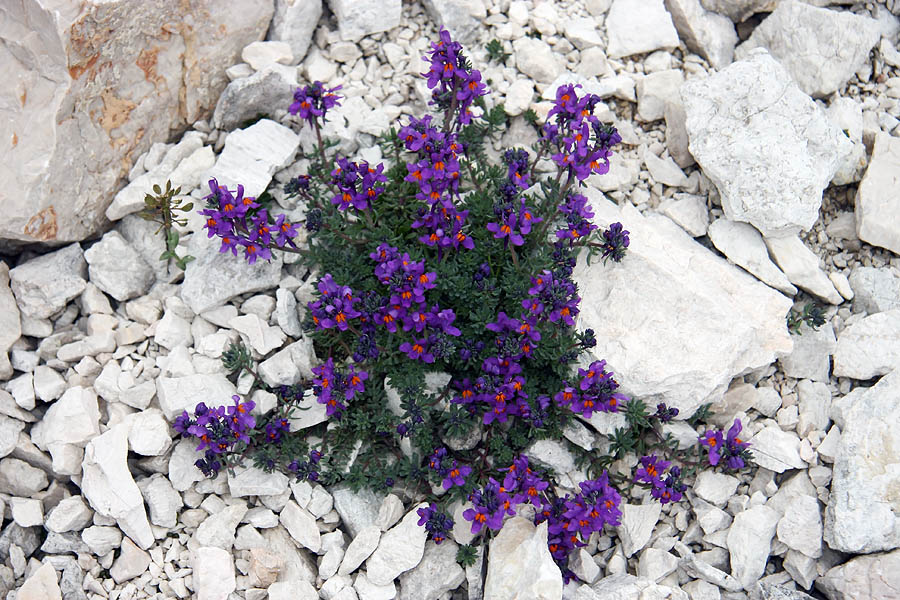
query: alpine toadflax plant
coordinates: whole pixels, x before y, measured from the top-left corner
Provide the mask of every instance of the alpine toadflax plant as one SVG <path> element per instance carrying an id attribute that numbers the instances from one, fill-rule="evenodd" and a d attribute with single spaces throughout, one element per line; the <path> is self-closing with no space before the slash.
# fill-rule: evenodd
<path id="1" fill-rule="evenodd" d="M 576 331 L 582 298 L 572 276 L 579 257 L 626 260 L 630 234 L 621 223 L 597 224 L 585 182 L 589 176 L 605 174 L 620 135 L 593 115 L 601 100 L 573 85 L 561 86 L 534 148 L 507 148 L 492 165 L 483 143 L 507 122 L 503 107 L 488 107 L 486 84 L 445 30 L 424 59 L 432 105 L 441 114 L 410 117 L 379 141 L 386 161 L 375 164 L 335 154 L 320 135 L 329 111 L 341 106 L 336 90 L 318 82 L 299 88 L 289 109 L 301 126 L 313 128 L 318 145 L 304 157 L 310 169 L 283 187 L 299 207 L 288 214 L 274 214 L 272 203 L 210 182 L 205 228 L 221 240 L 221 250 L 253 262 L 270 259 L 273 251 L 295 252 L 316 277 L 313 298 L 305 304 L 303 328 L 321 362 L 311 368 L 312 377 L 291 386 L 268 387 L 253 369 L 248 351 L 237 345 L 222 357 L 233 376 L 252 376 L 249 394 L 260 388 L 277 394 L 276 409 L 252 416 L 253 402 L 214 409 L 201 405 L 175 422 L 180 434 L 196 437 L 205 456 L 197 464 L 209 475 L 251 457 L 256 465 L 327 485 L 344 481 L 355 488 L 392 489 L 413 502 L 428 502 L 418 510 L 419 524 L 438 545 L 453 534 L 452 502 L 466 502 L 462 517 L 479 544 L 491 537 L 512 514 L 529 515 L 536 524 L 547 522 L 550 552 L 568 582 L 575 577 L 568 565 L 569 555 L 597 533 L 620 523 L 622 497 L 643 492 L 665 504 L 680 501 L 704 451 L 708 465 L 727 470 L 742 469 L 749 455 L 737 421 L 727 434 L 707 430 L 691 452 L 682 451 L 661 428 L 679 414 L 661 403 L 654 414 L 622 392 L 612 368 L 600 357 L 578 358 L 599 344 L 593 330 Z M 539 440 L 565 440 L 563 431 L 577 420 L 586 428 L 599 413 L 624 413 L 628 426 L 617 430 L 606 456 L 564 442 L 587 477 L 568 490 L 529 450 Z M 297 414 L 324 405 L 325 421 L 293 431 Z M 633 476 L 612 465 L 630 458 L 636 463 Z M 459 560 L 469 560 L 471 547 L 463 546 Z"/>

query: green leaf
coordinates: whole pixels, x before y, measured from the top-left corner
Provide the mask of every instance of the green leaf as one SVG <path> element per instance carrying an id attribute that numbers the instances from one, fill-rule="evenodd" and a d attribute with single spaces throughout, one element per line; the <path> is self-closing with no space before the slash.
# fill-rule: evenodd
<path id="1" fill-rule="evenodd" d="M 185 204 L 181 209 L 186 212 L 191 211 L 193 208 L 193 202 L 188 202 L 190 203 Z"/>

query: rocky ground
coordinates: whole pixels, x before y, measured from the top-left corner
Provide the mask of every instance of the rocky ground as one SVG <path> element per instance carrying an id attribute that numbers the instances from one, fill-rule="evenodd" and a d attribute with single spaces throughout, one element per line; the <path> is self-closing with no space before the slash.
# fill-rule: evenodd
<path id="1" fill-rule="evenodd" d="M 132 161 L 128 181 L 104 212 L 113 225 L 101 238 L 7 256 L 0 272 L 0 591 L 6 599 L 378 600 L 671 598 L 697 600 L 761 598 L 900 599 L 900 198 L 900 18 L 900 2 L 725 0 L 353 0 L 277 1 L 268 42 L 246 45 L 212 114 L 169 143 L 158 142 Z M 248 390 L 249 381 L 227 381 L 219 357 L 230 342 L 241 339 L 263 360 L 258 371 L 272 385 L 310 377 L 316 358 L 299 325 L 315 279 L 289 256 L 252 267 L 219 253 L 195 213 L 184 228 L 179 253 L 196 256 L 185 272 L 157 260 L 165 244 L 136 213 L 150 187 L 168 179 L 197 200 L 211 175 L 254 196 L 268 189 L 292 218 L 304 211 L 284 199 L 279 186 L 306 169 L 295 155 L 313 141 L 286 112 L 295 86 L 315 79 L 342 86 L 343 102 L 326 130 L 346 155 L 382 160 L 374 139 L 406 115 L 422 115 L 429 97 L 420 59 L 441 22 L 453 31 L 490 84 L 490 102 L 504 102 L 512 125 L 495 150 L 528 143 L 535 135 L 521 115 L 530 107 L 543 119 L 558 84 L 574 81 L 605 99 L 597 112 L 624 137 L 608 175 L 592 177 L 587 191 L 601 226 L 620 219 L 632 233 L 630 256 L 621 265 L 579 268 L 584 308 L 580 325 L 596 330 L 598 358 L 606 358 L 629 394 L 679 406 L 685 414 L 710 400 L 718 427 L 741 418 L 757 459 L 750 472 L 740 477 L 704 472 L 674 507 L 638 495 L 624 504 L 622 524 L 579 550 L 572 566 L 582 581 L 561 589 L 541 531 L 522 519 L 510 520 L 492 546 L 484 588 L 481 563 L 463 570 L 454 560 L 457 545 L 472 540 L 463 524 L 439 547 L 416 524 L 416 499 L 298 483 L 253 469 L 203 479 L 191 442 L 176 440 L 168 423 L 184 409 Z M 599 415 L 567 432 L 567 441 L 537 443 L 529 454 L 572 482 L 580 478 L 565 444 L 603 450 L 619 416 Z M 790 336 L 784 316 L 812 300 L 826 306 L 826 325 Z M 301 430 L 325 419 L 314 403 L 292 426 Z M 483 46 L 499 39 L 509 58 L 491 63 Z M 687 445 L 699 434 L 680 421 L 668 428 Z M 275 397 L 256 391 L 257 410 L 270 409 Z"/>

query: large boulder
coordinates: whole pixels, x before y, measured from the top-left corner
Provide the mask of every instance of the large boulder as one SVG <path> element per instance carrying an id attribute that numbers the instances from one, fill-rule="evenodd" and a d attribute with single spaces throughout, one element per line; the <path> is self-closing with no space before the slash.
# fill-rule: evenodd
<path id="1" fill-rule="evenodd" d="M 823 192 L 852 150 L 852 143 L 825 115 L 824 111 L 798 87 L 784 67 L 763 49 L 753 49 L 747 57 L 708 77 L 691 79 L 681 87 L 690 151 L 706 176 L 717 185 L 726 219 L 751 223 L 766 237 L 791 235 L 811 228 L 818 218 Z"/>
<path id="2" fill-rule="evenodd" d="M 733 378 L 770 363 L 793 348 L 784 320 L 792 301 L 701 246 L 669 218 L 655 213 L 644 217 L 630 205 L 619 209 L 591 187 L 585 191 L 596 213 L 595 222 L 602 227 L 619 220 L 631 232 L 629 252 L 622 262 L 605 264 L 595 259 L 588 268 L 581 260 L 574 273 L 582 299 L 578 328 L 592 328 L 598 343 L 591 351 L 597 359 L 605 359 L 625 394 L 646 399 L 653 405 L 661 401 L 680 409 L 679 418 L 690 416 L 701 404 L 718 400 Z"/>
<path id="3" fill-rule="evenodd" d="M 0 178 L 5 182 L 0 197 L 5 216 L 0 225 L 0 242 L 7 244 L 78 241 L 93 234 L 104 224 L 103 213 L 133 160 L 178 129 L 208 113 L 228 81 L 224 69 L 238 61 L 242 47 L 264 37 L 273 13 L 273 0 L 210 0 L 138 2 L 130 0 L 13 0 L 5 3 L 0 31 L 0 70 L 9 84 L 0 95 L 0 132 L 5 160 L 0 163 Z"/>

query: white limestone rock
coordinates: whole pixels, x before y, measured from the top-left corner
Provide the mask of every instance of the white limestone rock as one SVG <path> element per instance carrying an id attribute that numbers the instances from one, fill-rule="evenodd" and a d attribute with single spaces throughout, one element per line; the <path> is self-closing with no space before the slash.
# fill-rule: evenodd
<path id="1" fill-rule="evenodd" d="M 535 81 L 548 84 L 554 81 L 562 73 L 562 66 L 551 48 L 545 41 L 527 37 L 518 38 L 513 44 L 514 56 L 517 69 Z"/>
<path id="2" fill-rule="evenodd" d="M 73 444 L 83 448 L 89 440 L 100 434 L 100 414 L 96 395 L 92 389 L 77 386 L 68 389 L 61 398 L 52 404 L 41 421 L 34 425 L 31 431 L 31 437 L 34 444 L 43 450 L 53 452 L 58 447 L 67 444 Z"/>
<path id="3" fill-rule="evenodd" d="M 120 302 L 143 295 L 148 291 L 155 280 L 154 272 L 143 259 L 117 231 L 110 231 L 103 236 L 100 241 L 89 248 L 84 254 L 91 282 L 101 290 Z"/>
<path id="4" fill-rule="evenodd" d="M 15 296 L 17 306 L 23 317 L 29 317 L 35 319 L 47 319 L 63 309 L 69 301 L 79 296 L 86 287 L 87 267 L 81 247 L 77 244 L 71 244 L 53 252 L 34 258 L 23 263 L 9 271 L 10 288 Z"/>
<path id="5" fill-rule="evenodd" d="M 673 49 L 679 45 L 679 39 L 670 15 L 666 10 L 662 0 L 614 0 L 605 21 L 607 35 L 609 40 L 607 51 L 610 58 L 619 58 L 651 52 L 661 49 Z"/>
<path id="6" fill-rule="evenodd" d="M 689 600 L 688 595 L 676 586 L 656 584 L 653 580 L 624 573 L 610 574 L 590 586 L 584 585 L 578 588 L 574 595 L 574 600 L 582 600 L 631 599 L 635 598 L 661 600 Z"/>
<path id="7" fill-rule="evenodd" d="M 212 107 L 227 82 L 224 69 L 234 63 L 242 46 L 265 35 L 272 15 L 272 0 L 251 0 L 186 6 L 179 10 L 177 23 L 172 20 L 172 5 L 165 3 L 134 3 L 122 0 L 87 3 L 67 0 L 51 3 L 25 0 L 11 13 L 2 34 L 0 70 L 16 83 L 3 104 L 0 135 L 12 153 L 0 168 L 6 191 L 3 201 L 5 212 L 0 238 L 25 242 L 64 242 L 86 239 L 105 226 L 104 213 L 120 181 L 127 176 L 134 160 L 154 144 L 195 121 Z"/>
<path id="8" fill-rule="evenodd" d="M 626 191 L 630 189 L 637 183 L 640 172 L 640 162 L 634 159 L 630 159 L 622 157 L 621 153 L 616 152 L 610 159 L 610 168 L 609 172 L 603 175 L 592 175 L 588 179 L 589 184 L 604 192 L 617 191 Z"/>
<path id="9" fill-rule="evenodd" d="M 731 573 L 748 592 L 752 586 L 764 574 L 769 554 L 771 542 L 776 532 L 776 527 L 780 516 L 777 511 L 763 505 L 756 505 L 736 515 L 727 537 L 727 542 L 731 565 Z"/>
<path id="10" fill-rule="evenodd" d="M 526 449 L 525 454 L 531 459 L 552 469 L 558 477 L 563 477 L 568 473 L 575 469 L 575 461 L 574 457 L 568 449 L 566 442 L 549 439 L 542 439 L 534 442 Z"/>
<path id="11" fill-rule="evenodd" d="M 161 474 L 155 473 L 151 477 L 142 479 L 137 482 L 149 511 L 149 518 L 151 523 L 159 527 L 174 528 L 177 522 L 177 516 L 184 505 L 181 495 L 177 492 L 168 478 Z"/>
<path id="12" fill-rule="evenodd" d="M 222 305 L 233 297 L 246 293 L 261 291 L 277 287 L 281 279 L 281 269 L 283 262 L 279 253 L 274 253 L 272 261 L 260 261 L 253 265 L 248 264 L 243 256 L 236 257 L 228 253 L 219 253 L 220 241 L 202 236 L 193 236 L 189 248 L 189 253 L 197 258 L 188 264 L 180 291 L 181 297 L 194 313 L 199 314 Z"/>
<path id="13" fill-rule="evenodd" d="M 46 562 L 33 571 L 18 590 L 15 596 L 16 600 L 62 600 L 62 594 L 58 582 L 56 571 L 51 562 Z"/>
<path id="14" fill-rule="evenodd" d="M 288 487 L 289 482 L 286 475 L 277 471 L 269 473 L 252 466 L 234 467 L 234 474 L 228 473 L 228 482 L 229 492 L 232 497 L 263 496 L 272 496 L 282 494 Z"/>
<path id="15" fill-rule="evenodd" d="M 534 84 L 528 79 L 518 79 L 511 84 L 507 90 L 504 105 L 504 109 L 509 116 L 517 116 L 523 113 L 530 107 L 534 94 Z"/>
<path id="16" fill-rule="evenodd" d="M 779 362 L 785 374 L 798 379 L 809 379 L 820 382 L 828 382 L 830 373 L 830 359 L 836 348 L 836 340 L 832 324 L 828 323 L 814 330 L 804 323 L 800 330 L 800 335 L 794 336 L 794 347 L 790 354 L 779 358 Z"/>
<path id="17" fill-rule="evenodd" d="M 71 531 L 80 531 L 90 524 L 93 516 L 93 511 L 86 505 L 82 496 L 76 495 L 62 500 L 48 513 L 44 525 L 48 531 L 59 533 L 65 533 Z"/>
<path id="18" fill-rule="evenodd" d="M 589 268 L 581 260 L 573 273 L 583 296 L 579 326 L 594 329 L 599 344 L 591 351 L 597 359 L 605 359 L 621 385 L 621 391 L 631 397 L 651 397 L 654 403 L 661 401 L 680 410 L 679 418 L 691 415 L 702 403 L 715 400 L 735 376 L 772 363 L 778 353 L 790 352 L 792 345 L 784 320 L 792 302 L 700 246 L 666 216 L 650 214 L 642 216 L 630 204 L 619 210 L 589 187 L 585 191 L 595 212 L 595 222 L 602 228 L 615 221 L 624 223 L 632 241 L 627 255 L 621 263 L 595 261 Z M 685 355 L 680 349 L 688 346 L 697 351 Z M 682 357 L 678 362 L 666 358 L 676 354 Z"/>
<path id="19" fill-rule="evenodd" d="M 280 287 L 276 292 L 276 308 L 275 312 L 277 324 L 284 333 L 293 338 L 300 338 L 302 334 L 302 330 L 297 309 L 297 301 L 293 293 Z"/>
<path id="20" fill-rule="evenodd" d="M 346 549 L 340 566 L 338 572 L 341 575 L 350 575 L 373 553 L 378 546 L 381 536 L 381 530 L 378 526 L 370 525 L 361 529 L 360 531 L 353 539 Z"/>
<path id="21" fill-rule="evenodd" d="M 900 200 L 895 193 L 900 179 L 900 140 L 880 132 L 876 137 L 871 160 L 857 191 L 856 202 L 856 219 L 857 233 L 860 239 L 873 245 L 888 249 L 896 254 L 900 254 L 900 221 L 896 218 L 900 211 Z"/>
<path id="22" fill-rule="evenodd" d="M 654 582 L 658 582 L 671 573 L 678 567 L 679 559 L 669 552 L 659 549 L 651 547 L 644 550 L 641 554 L 638 562 L 637 571 L 637 576 L 647 578 Z"/>
<path id="23" fill-rule="evenodd" d="M 644 548 L 649 541 L 661 513 L 661 505 L 656 501 L 642 505 L 623 504 L 619 507 L 622 514 L 619 525 L 616 529 L 626 557 L 630 557 Z"/>
<path id="24" fill-rule="evenodd" d="M 109 571 L 110 575 L 116 583 L 122 583 L 145 573 L 151 562 L 151 558 L 150 554 L 136 546 L 128 537 L 124 538 L 120 548 L 120 553 L 113 564 Z"/>
<path id="25" fill-rule="evenodd" d="M 805 437 L 812 431 L 818 431 L 823 432 L 827 429 L 832 401 L 832 394 L 828 387 L 825 383 L 813 381 L 809 379 L 799 381 L 796 388 L 799 396 L 799 417 L 796 429 L 798 435 Z"/>
<path id="26" fill-rule="evenodd" d="M 465 571 L 456 561 L 456 554 L 459 547 L 452 540 L 446 540 L 440 544 L 427 544 L 421 561 L 416 567 L 400 575 L 399 579 L 400 589 L 398 600 L 438 600 L 446 594 L 458 588 L 465 580 Z"/>
<path id="27" fill-rule="evenodd" d="M 203 547 L 191 552 L 191 565 L 193 569 L 193 582 L 197 600 L 226 600 L 236 587 L 234 560 L 231 552 L 216 547 Z"/>
<path id="28" fill-rule="evenodd" d="M 423 557 L 427 538 L 427 533 L 424 528 L 417 525 L 419 517 L 416 511 L 420 508 L 426 507 L 428 503 L 422 503 L 413 507 L 400 522 L 382 535 L 377 548 L 366 561 L 366 570 L 368 578 L 374 585 L 386 585 L 395 580 L 398 576 L 419 564 Z"/>
<path id="29" fill-rule="evenodd" d="M 689 49 L 706 58 L 714 69 L 721 70 L 732 62 L 735 48 L 738 38 L 733 23 L 725 16 L 704 10 L 699 0 L 665 0 L 665 4 L 680 38 Z"/>
<path id="30" fill-rule="evenodd" d="M 294 60 L 298 62 L 303 60 L 312 42 L 314 32 L 322 13 L 322 0 L 276 0 L 274 13 L 271 26 L 269 30 L 269 39 L 283 41 L 289 44 Z"/>
<path id="31" fill-rule="evenodd" d="M 120 529 L 139 546 L 147 550 L 155 541 L 147 518 L 141 493 L 134 481 L 127 464 L 128 440 L 128 426 L 118 425 L 91 440 L 87 445 L 82 466 L 83 472 L 81 486 L 83 494 L 95 511 L 102 515 L 115 519 Z"/>
<path id="32" fill-rule="evenodd" d="M 721 217 L 711 224 L 708 229 L 708 234 L 715 247 L 733 262 L 743 268 L 763 282 L 789 296 L 795 296 L 798 289 L 792 285 L 788 278 L 770 259 L 763 237 L 754 227 L 746 223 L 732 221 Z M 794 342 L 796 348 L 797 338 Z"/>
<path id="33" fill-rule="evenodd" d="M 36 499 L 14 497 L 9 499 L 11 517 L 16 524 L 24 528 L 42 525 L 44 521 L 43 508 L 41 501 Z"/>
<path id="34" fill-rule="evenodd" d="M 648 150 L 644 154 L 644 163 L 650 175 L 653 182 L 660 183 L 670 187 L 682 187 L 686 185 L 688 181 L 687 177 L 674 161 L 671 157 L 660 158 Z"/>
<path id="35" fill-rule="evenodd" d="M 343 40 L 356 41 L 367 35 L 391 30 L 400 24 L 401 16 L 401 0 L 328 0 L 329 7 L 337 19 L 339 32 Z"/>
<path id="36" fill-rule="evenodd" d="M 47 488 L 48 480 L 46 473 L 42 469 L 35 468 L 22 460 L 11 457 L 7 457 L 0 460 L 0 492 L 21 497 L 28 497 Z"/>
<path id="37" fill-rule="evenodd" d="M 805 290 L 823 300 L 835 305 L 842 303 L 844 299 L 837 291 L 825 272 L 820 268 L 818 256 L 809 249 L 796 234 L 784 237 L 765 237 L 765 243 L 773 258 L 792 284 Z"/>
<path id="38" fill-rule="evenodd" d="M 282 69 L 269 66 L 247 77 L 233 80 L 225 89 L 219 99 L 213 115 L 213 122 L 217 129 L 231 131 L 241 124 L 262 114 L 267 117 L 274 117 L 277 110 L 283 110 L 292 103 L 294 90 L 298 87 L 296 75 L 292 77 Z"/>
<path id="39" fill-rule="evenodd" d="M 13 452 L 17 446 L 19 433 L 25 428 L 25 423 L 17 419 L 11 418 L 4 415 L 0 414 L 0 459 Z"/>
<path id="40" fill-rule="evenodd" d="M 321 540 L 320 533 L 316 525 L 316 519 L 306 510 L 300 507 L 294 501 L 288 501 L 280 514 L 280 521 L 291 536 L 297 543 L 315 553 L 318 553 L 321 547 Z"/>
<path id="41" fill-rule="evenodd" d="M 831 549 L 849 553 L 868 553 L 893 550 L 900 547 L 900 516 L 892 506 L 896 499 L 896 490 L 900 484 L 900 433 L 897 428 L 900 411 L 896 398 L 900 387 L 900 371 L 895 371 L 881 378 L 872 388 L 857 388 L 842 399 L 850 405 L 843 419 L 839 448 L 832 475 L 831 494 L 825 513 L 825 540 Z"/>
<path id="42" fill-rule="evenodd" d="M 0 380 L 7 379 L 13 375 L 13 368 L 9 361 L 8 352 L 13 344 L 19 339 L 22 333 L 20 315 L 16 300 L 10 288 L 9 268 L 4 262 L 0 267 Z"/>
<path id="43" fill-rule="evenodd" d="M 288 65 L 293 63 L 294 59 L 290 46 L 287 42 L 279 41 L 254 41 L 244 47 L 241 52 L 241 59 L 246 63 L 250 65 L 255 71 L 259 71 L 273 64 L 281 64 Z"/>
<path id="44" fill-rule="evenodd" d="M 490 543 L 487 575 L 484 587 L 484 598 L 495 600 L 514 600 L 518 598 L 528 598 L 532 600 L 556 600 L 562 597 L 562 574 L 550 554 L 547 544 L 547 522 L 542 523 L 536 527 L 528 520 L 521 517 L 514 517 L 505 522 L 500 532 Z"/>
<path id="45" fill-rule="evenodd" d="M 232 403 L 231 397 L 237 393 L 234 385 L 221 373 L 217 374 L 197 374 L 180 377 L 161 377 L 157 379 L 157 396 L 160 406 L 166 419 L 171 422 L 186 409 L 190 414 L 199 402 L 205 402 L 209 406 L 215 406 Z"/>
<path id="46" fill-rule="evenodd" d="M 900 597 L 900 549 L 890 552 L 865 556 L 857 556 L 842 564 L 833 567 L 816 581 L 816 587 L 828 597 L 838 600 L 849 600 L 859 597 L 862 590 L 869 598 L 891 598 Z"/>
<path id="47" fill-rule="evenodd" d="M 841 330 L 834 353 L 833 375 L 837 377 L 847 377 L 863 380 L 888 373 L 900 366 L 900 309 L 895 309 L 868 316 Z"/>
<path id="48" fill-rule="evenodd" d="M 468 46 L 477 43 L 484 25 L 482 21 L 487 15 L 485 4 L 480 0 L 424 0 L 423 4 L 428 14 L 437 26 L 445 28 L 450 32 L 452 39 Z"/>
<path id="49" fill-rule="evenodd" d="M 651 73 L 637 79 L 635 84 L 638 101 L 637 119 L 641 121 L 650 122 L 663 119 L 667 99 L 677 97 L 678 91 L 684 80 L 684 73 L 678 69 L 669 69 Z M 681 177 L 686 179 L 682 172 Z M 676 185 L 668 183 L 666 185 Z"/>
<path id="50" fill-rule="evenodd" d="M 247 504 L 237 503 L 228 506 L 208 516 L 197 528 L 189 545 L 195 544 L 199 547 L 216 547 L 231 551 L 235 541 L 235 532 L 237 528 L 247 511 Z"/>
<path id="51" fill-rule="evenodd" d="M 754 463 L 760 466 L 779 473 L 792 469 L 801 469 L 806 468 L 806 464 L 801 458 L 799 453 L 800 445 L 800 440 L 794 432 L 782 431 L 780 427 L 773 425 L 769 425 L 760 430 L 749 440 L 751 444 Z"/>
<path id="52" fill-rule="evenodd" d="M 353 584 L 353 588 L 357 593 L 359 600 L 395 600 L 397 593 L 396 586 L 394 582 L 381 586 L 376 585 L 371 582 L 364 571 L 360 571 L 355 578 Z M 314 596 L 309 600 L 316 600 L 319 596 Z M 288 600 L 294 599 L 284 599 Z"/>
<path id="53" fill-rule="evenodd" d="M 705 500 L 718 507 L 723 507 L 734 494 L 739 483 L 738 479 L 732 476 L 707 470 L 699 473 L 696 478 L 693 489 L 697 496 Z"/>
<path id="54" fill-rule="evenodd" d="M 718 186 L 725 215 L 729 220 L 750 222 L 765 235 L 786 235 L 811 228 L 817 218 L 823 192 L 852 146 L 846 136 L 827 120 L 822 109 L 797 87 L 786 70 L 762 49 L 751 51 L 747 57 L 708 77 L 689 80 L 680 89 L 687 117 L 686 125 L 690 141 L 690 151 L 705 173 Z"/>
<path id="55" fill-rule="evenodd" d="M 242 185 L 246 196 L 256 197 L 266 189 L 270 182 L 274 173 L 288 165 L 292 160 L 299 146 L 299 136 L 287 127 L 268 119 L 262 119 L 246 128 L 233 131 L 228 136 L 223 150 L 209 174 L 209 178 L 215 178 L 219 184 L 226 186 L 230 189 L 236 189 L 238 184 Z M 204 307 L 200 312 L 212 307 Z"/>
<path id="56" fill-rule="evenodd" d="M 81 535 L 83 541 L 90 549 L 92 553 L 98 556 L 102 556 L 114 549 L 119 547 L 123 537 L 121 531 L 115 527 L 94 525 L 85 529 Z"/>
<path id="57" fill-rule="evenodd" d="M 318 363 L 311 339 L 305 337 L 287 346 L 259 364 L 258 372 L 262 380 L 269 385 L 290 385 L 298 382 L 303 378 L 309 379 L 313 377 L 311 369 Z M 312 415 L 306 413 L 318 414 L 318 408 L 311 411 L 301 411 L 296 420 L 307 422 L 311 420 Z M 325 405 L 319 405 L 322 411 Z"/>
<path id="58" fill-rule="evenodd" d="M 264 355 L 281 346 L 287 336 L 276 326 L 270 326 L 256 315 L 252 314 L 237 316 L 229 321 L 229 326 L 239 332 L 250 347 L 256 350 L 259 354 Z"/>
<path id="59" fill-rule="evenodd" d="M 802 553 L 809 558 L 815 559 L 820 557 L 822 553 L 822 545 L 823 525 L 818 501 L 812 496 L 798 495 L 789 502 L 785 508 L 784 514 L 778 522 L 776 528 L 777 539 L 792 549 Z"/>
<path id="60" fill-rule="evenodd" d="M 709 216 L 705 199 L 701 196 L 689 194 L 677 194 L 672 198 L 664 199 L 658 207 L 659 212 L 667 216 L 678 224 L 690 235 L 695 238 L 707 234 L 709 226 Z"/>
<path id="61" fill-rule="evenodd" d="M 382 499 L 370 490 L 362 490 L 358 492 L 354 492 L 348 488 L 341 486 L 330 489 L 334 503 L 334 508 L 340 516 L 342 524 L 346 527 L 347 534 L 355 537 L 367 526 L 375 524 L 379 516 L 379 509 Z"/>
<path id="62" fill-rule="evenodd" d="M 804 92 L 815 97 L 825 97 L 840 89 L 868 59 L 870 51 L 880 39 L 877 22 L 873 19 L 848 12 L 816 7 L 796 0 L 781 0 L 775 9 L 735 51 L 736 59 L 743 59 L 751 49 L 763 47 L 784 66 Z"/>
<path id="63" fill-rule="evenodd" d="M 744 21 L 754 14 L 762 12 L 771 12 L 777 6 L 777 0 L 701 0 L 701 3 L 706 10 L 718 13 L 726 16 L 734 22 L 739 23 Z"/>
<path id="64" fill-rule="evenodd" d="M 128 437 L 130 449 L 135 453 L 145 456 L 160 456 L 166 453 L 173 443 L 168 423 L 160 410 L 152 408 L 133 415 L 131 419 L 131 426 Z"/>
<path id="65" fill-rule="evenodd" d="M 894 271 L 886 267 L 881 268 L 867 267 L 866 266 L 854 268 L 849 277 L 849 283 L 853 292 L 854 305 L 859 306 L 869 315 L 881 312 L 900 308 L 900 276 L 896 275 Z"/>

